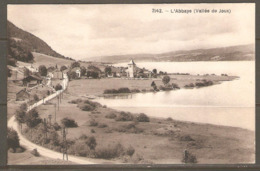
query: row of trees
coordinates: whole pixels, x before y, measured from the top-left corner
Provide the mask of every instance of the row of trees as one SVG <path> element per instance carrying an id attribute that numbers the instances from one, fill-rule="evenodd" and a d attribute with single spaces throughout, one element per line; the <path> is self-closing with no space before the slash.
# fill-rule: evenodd
<path id="1" fill-rule="evenodd" d="M 18 122 L 20 126 L 21 131 L 22 133 L 22 128 L 23 124 L 26 124 L 29 128 L 33 128 L 38 125 L 38 124 L 42 122 L 42 120 L 39 116 L 39 114 L 37 110 L 35 108 L 31 110 L 28 113 L 27 110 L 27 105 L 28 104 L 24 103 L 18 108 L 20 109 L 17 109 L 15 113 L 15 117 Z"/>

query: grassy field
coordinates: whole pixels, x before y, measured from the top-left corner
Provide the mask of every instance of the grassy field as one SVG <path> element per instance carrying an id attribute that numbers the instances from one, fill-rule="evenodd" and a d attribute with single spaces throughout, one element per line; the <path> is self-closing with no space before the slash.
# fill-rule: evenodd
<path id="1" fill-rule="evenodd" d="M 186 148 L 197 157 L 198 163 L 203 164 L 212 164 L 243 163 L 254 162 L 254 132 L 245 129 L 232 127 L 219 126 L 207 124 L 201 124 L 156 118 L 150 118 L 150 122 L 142 122 L 136 123 L 132 121 L 128 121 L 124 122 L 106 118 L 105 116 L 110 113 L 116 113 L 120 112 L 109 108 L 99 107 L 93 112 L 83 111 L 78 108 L 76 104 L 69 103 L 69 101 L 77 99 L 83 92 L 81 91 L 88 91 L 82 89 L 81 85 L 91 86 L 86 83 L 87 82 L 92 85 L 94 85 L 87 81 L 103 81 L 101 80 L 81 80 L 83 83 L 78 80 L 70 83 L 68 92 L 64 93 L 60 109 L 57 113 L 57 122 L 58 122 L 65 117 L 73 118 L 78 123 L 79 127 L 75 128 L 69 128 L 67 138 L 72 140 L 77 138 L 84 134 L 88 136 L 93 135 L 97 141 L 97 148 L 107 147 L 112 144 L 120 143 L 126 147 L 131 145 L 135 150 L 134 158 L 138 157 L 142 158 L 139 163 L 151 163 L 170 164 L 181 163 L 183 152 Z M 51 114 L 54 116 L 54 106 L 50 104 L 46 105 L 43 105 L 38 108 L 39 112 L 43 118 Z M 130 124 L 134 124 L 137 131 L 134 133 L 127 129 L 120 131 Z M 104 124 L 108 126 L 102 128 L 97 126 L 90 126 L 90 120 L 94 120 L 100 125 Z M 127 162 L 131 163 L 131 161 L 127 161 L 121 158 L 111 160 L 114 162 Z M 93 84 L 97 87 L 100 84 Z M 55 98 L 52 102 L 57 102 Z M 79 85 L 75 86 L 77 82 Z M 94 92 L 87 92 L 90 94 Z"/>
<path id="2" fill-rule="evenodd" d="M 152 89 L 151 85 L 152 81 L 154 81 L 158 87 L 163 84 L 161 80 L 163 79 L 161 78 L 152 79 L 146 80 L 132 80 L 126 79 L 113 78 L 109 78 L 105 79 L 86 79 L 74 80 L 69 83 L 71 85 L 68 87 L 74 90 L 69 92 L 73 95 L 102 95 L 105 89 L 118 89 L 123 87 L 127 87 L 130 89 L 135 89 L 144 90 L 142 89 L 150 90 Z M 204 79 L 213 81 L 213 84 L 217 84 L 221 82 L 222 81 L 230 81 L 238 77 L 233 76 L 211 76 L 179 75 L 170 75 L 171 79 L 170 84 L 174 83 L 178 84 L 180 88 L 184 88 L 184 86 L 191 83 L 195 83 Z"/>
<path id="3" fill-rule="evenodd" d="M 8 165 L 20 165 L 18 164 L 27 165 L 63 165 L 76 164 L 69 161 L 65 161 L 57 159 L 53 159 L 46 157 L 41 156 L 37 157 L 33 155 L 28 151 L 25 151 L 21 153 L 14 153 L 8 152 Z"/>

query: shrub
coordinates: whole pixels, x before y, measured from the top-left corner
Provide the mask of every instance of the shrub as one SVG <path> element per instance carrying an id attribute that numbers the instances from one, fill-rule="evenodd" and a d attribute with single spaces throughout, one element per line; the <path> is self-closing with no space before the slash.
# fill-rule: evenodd
<path id="1" fill-rule="evenodd" d="M 150 120 L 148 116 L 146 114 L 142 113 L 140 114 L 136 117 L 136 120 L 139 122 L 150 122 Z"/>
<path id="2" fill-rule="evenodd" d="M 33 149 L 31 152 L 31 154 L 37 157 L 41 156 L 40 155 L 38 151 L 36 150 L 38 149 Z"/>
<path id="3" fill-rule="evenodd" d="M 54 130 L 57 131 L 61 129 L 61 127 L 56 121 L 53 125 Z"/>
<path id="4" fill-rule="evenodd" d="M 88 137 L 85 143 L 86 143 L 91 150 L 94 150 L 96 146 L 97 145 L 96 140 L 94 136 L 90 136 L 92 137 Z"/>
<path id="5" fill-rule="evenodd" d="M 194 141 L 194 139 L 193 139 L 188 135 L 184 136 L 181 136 L 180 139 L 182 141 Z"/>
<path id="6" fill-rule="evenodd" d="M 131 146 L 129 146 L 126 150 L 126 154 L 130 156 L 134 156 L 132 155 L 135 153 L 135 149 Z"/>
<path id="7" fill-rule="evenodd" d="M 78 104 L 78 106 L 81 110 L 86 111 L 93 111 L 95 108 L 92 106 L 88 104 L 83 103 L 79 103 L 81 104 Z"/>
<path id="8" fill-rule="evenodd" d="M 138 89 L 132 89 L 131 92 L 133 93 L 137 93 L 142 92 Z"/>
<path id="9" fill-rule="evenodd" d="M 89 137 L 87 135 L 83 134 L 78 138 L 81 140 L 85 140 Z"/>
<path id="10" fill-rule="evenodd" d="M 164 85 L 168 84 L 170 81 L 170 77 L 167 75 L 163 77 L 162 81 Z"/>
<path id="11" fill-rule="evenodd" d="M 137 126 L 133 123 L 129 123 L 131 124 L 123 125 L 115 130 L 119 132 L 131 133 L 135 133 L 136 134 L 144 132 L 143 131 L 143 129 L 136 127 Z"/>
<path id="12" fill-rule="evenodd" d="M 63 88 L 61 84 L 57 84 L 55 87 L 55 89 L 56 91 L 61 90 L 63 89 L 61 88 Z"/>
<path id="13" fill-rule="evenodd" d="M 77 141 L 77 142 L 74 143 L 76 144 L 71 145 L 68 150 L 68 153 L 78 156 L 86 157 L 90 155 L 91 154 L 91 150 L 85 142 L 81 141 Z"/>
<path id="14" fill-rule="evenodd" d="M 14 129 L 10 128 L 8 128 L 7 131 L 7 143 L 8 149 L 11 148 L 15 151 L 16 148 L 19 147 L 20 147 L 20 141 L 17 133 Z"/>
<path id="15" fill-rule="evenodd" d="M 102 123 L 98 125 L 98 128 L 103 128 L 108 127 L 107 124 Z"/>
<path id="16" fill-rule="evenodd" d="M 189 84 L 184 86 L 186 88 L 192 88 L 196 86 L 192 83 Z"/>
<path id="17" fill-rule="evenodd" d="M 118 91 L 118 93 L 131 93 L 130 89 L 128 88 L 119 88 Z"/>
<path id="18" fill-rule="evenodd" d="M 105 117 L 109 119 L 113 119 L 117 117 L 117 115 L 113 113 L 110 113 L 105 116 Z"/>
<path id="19" fill-rule="evenodd" d="M 98 126 L 98 122 L 94 119 L 91 119 L 89 123 L 89 126 L 93 127 Z"/>
<path id="20" fill-rule="evenodd" d="M 135 118 L 134 117 L 131 113 L 121 112 L 120 112 L 115 119 L 117 121 L 131 121 Z"/>
<path id="21" fill-rule="evenodd" d="M 75 99 L 77 100 L 73 100 L 68 103 L 76 104 L 80 103 L 84 100 L 80 99 Z"/>
<path id="22" fill-rule="evenodd" d="M 174 120 L 170 117 L 169 117 L 165 120 L 168 121 L 172 121 Z"/>
<path id="23" fill-rule="evenodd" d="M 67 117 L 63 118 L 61 121 L 62 125 L 68 128 L 78 127 L 78 124 L 75 122 L 76 121 Z"/>
<path id="24" fill-rule="evenodd" d="M 182 162 L 185 163 L 197 163 L 197 159 L 196 156 L 191 153 L 187 150 L 186 151 L 185 149 L 183 158 Z"/>
<path id="25" fill-rule="evenodd" d="M 91 129 L 91 133 L 95 133 L 95 130 L 93 129 Z"/>
<path id="26" fill-rule="evenodd" d="M 177 85 L 179 84 L 173 83 L 172 83 L 172 88 L 175 89 L 179 89 L 181 88 Z"/>
<path id="27" fill-rule="evenodd" d="M 114 94 L 118 93 L 118 90 L 114 89 L 108 89 L 104 90 L 104 93 L 102 94 Z"/>
<path id="28" fill-rule="evenodd" d="M 125 153 L 125 150 L 123 146 L 119 143 L 115 145 L 109 145 L 105 147 L 96 149 L 96 153 L 95 154 L 96 158 L 110 159 L 113 158 L 119 157 Z"/>
<path id="29" fill-rule="evenodd" d="M 39 101 L 39 96 L 38 98 L 37 94 L 33 94 L 35 95 L 33 97 L 34 101 Z"/>

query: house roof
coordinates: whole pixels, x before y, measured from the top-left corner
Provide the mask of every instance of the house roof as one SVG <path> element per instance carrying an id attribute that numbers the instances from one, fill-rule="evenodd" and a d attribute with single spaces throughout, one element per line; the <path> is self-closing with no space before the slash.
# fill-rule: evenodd
<path id="1" fill-rule="evenodd" d="M 24 88 L 25 89 L 21 89 L 21 90 L 15 94 L 18 94 L 22 92 L 24 92 L 30 95 L 30 93 Z"/>
<path id="2" fill-rule="evenodd" d="M 42 78 L 36 75 L 30 75 L 26 77 L 22 80 L 37 80 L 41 81 L 42 79 Z"/>

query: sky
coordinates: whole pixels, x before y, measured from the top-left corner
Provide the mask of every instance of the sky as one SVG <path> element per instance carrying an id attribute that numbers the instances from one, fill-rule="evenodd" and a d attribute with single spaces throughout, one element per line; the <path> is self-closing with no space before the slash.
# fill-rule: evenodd
<path id="1" fill-rule="evenodd" d="M 56 51 L 62 55 L 76 59 L 83 59 L 101 56 L 119 55 L 145 53 L 145 54 L 158 53 L 180 50 L 188 50 L 192 49 L 221 47 L 245 44 L 250 44 L 255 42 L 255 5 L 251 3 L 245 4 L 241 3 L 239 4 L 142 4 L 128 5 L 124 4 L 118 5 L 8 5 L 8 20 L 20 28 L 33 34 L 42 39 Z M 175 9 L 191 10 L 198 9 L 207 9 L 212 10 L 229 9 L 232 13 L 169 13 Z M 162 9 L 164 13 L 153 13 L 151 9 Z"/>

